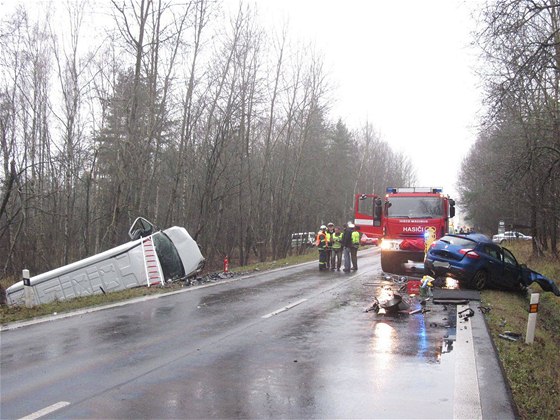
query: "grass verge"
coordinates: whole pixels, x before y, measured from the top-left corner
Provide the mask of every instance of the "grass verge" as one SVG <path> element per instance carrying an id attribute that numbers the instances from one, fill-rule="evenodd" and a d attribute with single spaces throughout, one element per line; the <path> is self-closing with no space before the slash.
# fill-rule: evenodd
<path id="1" fill-rule="evenodd" d="M 524 344 L 528 315 L 529 300 L 528 296 L 518 294 L 487 290 L 482 293 L 482 304 L 492 309 L 486 316 L 492 337 L 497 349 L 521 419 L 560 419 L 560 298 L 548 292 L 543 292 L 538 285 L 533 285 L 532 292 L 541 293 L 534 344 Z M 520 263 L 525 263 L 532 269 L 558 281 L 560 277 L 560 262 L 552 257 L 532 258 L 530 244 L 516 244 L 509 247 L 517 257 Z M 507 341 L 498 336 L 505 331 L 510 331 L 523 334 L 523 339 L 516 342 Z"/>

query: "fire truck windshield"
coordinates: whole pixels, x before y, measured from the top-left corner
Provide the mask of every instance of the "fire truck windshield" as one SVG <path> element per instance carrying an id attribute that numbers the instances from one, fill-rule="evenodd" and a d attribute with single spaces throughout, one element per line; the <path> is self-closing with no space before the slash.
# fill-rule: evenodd
<path id="1" fill-rule="evenodd" d="M 403 217 L 410 218 L 438 218 L 444 216 L 443 209 L 443 200 L 438 197 L 391 197 L 389 200 L 388 212 L 387 216 L 391 218 Z"/>

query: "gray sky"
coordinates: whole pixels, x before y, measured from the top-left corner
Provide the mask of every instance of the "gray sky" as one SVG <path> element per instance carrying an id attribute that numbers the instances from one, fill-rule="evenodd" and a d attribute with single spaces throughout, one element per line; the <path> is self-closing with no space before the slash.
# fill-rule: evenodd
<path id="1" fill-rule="evenodd" d="M 267 26 L 279 25 L 288 20 L 290 35 L 312 43 L 323 53 L 331 81 L 335 84 L 332 118 L 341 117 L 352 128 L 358 128 L 368 121 L 375 126 L 383 139 L 410 157 L 417 168 L 418 186 L 443 186 L 445 191 L 455 196 L 455 185 L 460 165 L 476 135 L 477 115 L 481 108 L 481 94 L 480 83 L 474 72 L 477 60 L 476 51 L 469 46 L 474 25 L 470 15 L 478 1 L 450 0 L 345 0 L 256 0 L 256 4 L 263 21 Z M 231 4 L 238 4 L 238 0 L 226 0 Z"/>

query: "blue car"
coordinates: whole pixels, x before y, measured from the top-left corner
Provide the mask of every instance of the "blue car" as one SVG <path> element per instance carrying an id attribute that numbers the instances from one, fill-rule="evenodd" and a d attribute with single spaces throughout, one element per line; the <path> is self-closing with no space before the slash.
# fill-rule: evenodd
<path id="1" fill-rule="evenodd" d="M 521 291 L 534 282 L 537 282 L 543 290 L 552 292 L 560 297 L 560 291 L 554 281 L 539 274 L 518 263 L 511 251 L 496 244 L 489 238 L 481 234 L 467 234 L 465 235 L 447 235 L 432 243 L 426 255 L 424 263 L 425 273 L 435 277 L 451 277 L 459 281 L 460 286 L 480 290 L 487 288 L 492 288 Z"/>

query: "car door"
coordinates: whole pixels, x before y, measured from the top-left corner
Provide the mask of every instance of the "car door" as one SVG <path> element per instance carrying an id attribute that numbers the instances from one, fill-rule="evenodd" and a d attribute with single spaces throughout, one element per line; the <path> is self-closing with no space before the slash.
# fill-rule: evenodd
<path id="1" fill-rule="evenodd" d="M 485 267 L 489 272 L 492 283 L 496 283 L 500 281 L 503 273 L 503 257 L 500 246 L 488 243 L 483 245 L 483 252 L 487 255 Z"/>
<path id="2" fill-rule="evenodd" d="M 508 288 L 515 289 L 519 288 L 521 272 L 521 267 L 512 253 L 512 252 L 505 248 L 502 248 L 503 256 L 504 260 L 503 275 L 503 285 Z"/>

